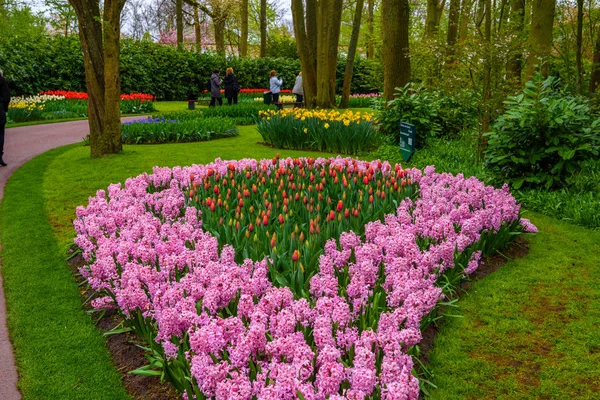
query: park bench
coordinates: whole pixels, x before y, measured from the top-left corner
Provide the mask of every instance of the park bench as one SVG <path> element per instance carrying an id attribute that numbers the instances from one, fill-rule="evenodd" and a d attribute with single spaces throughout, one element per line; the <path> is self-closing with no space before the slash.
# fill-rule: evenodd
<path id="1" fill-rule="evenodd" d="M 278 108 L 276 109 L 281 110 L 285 108 L 285 106 L 291 106 L 294 108 L 300 108 L 304 107 L 304 103 L 302 102 L 276 102 L 272 103 Z"/>

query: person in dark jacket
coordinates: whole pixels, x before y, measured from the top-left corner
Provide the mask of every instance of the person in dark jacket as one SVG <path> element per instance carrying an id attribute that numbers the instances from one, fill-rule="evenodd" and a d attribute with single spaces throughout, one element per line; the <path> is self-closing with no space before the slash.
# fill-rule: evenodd
<path id="1" fill-rule="evenodd" d="M 7 81 L 3 75 L 2 71 L 0 71 L 0 166 L 8 166 L 3 160 L 4 139 L 5 135 L 5 127 L 7 120 L 7 116 L 8 108 L 10 101 L 10 92 Z"/>
<path id="2" fill-rule="evenodd" d="M 225 98 L 226 96 L 229 105 L 238 104 L 238 93 L 240 89 L 238 81 L 236 76 L 232 68 L 227 68 L 226 75 L 223 80 L 224 84 L 225 94 Z"/>
<path id="3" fill-rule="evenodd" d="M 217 100 L 221 107 L 223 103 L 220 88 L 222 84 L 222 80 L 219 75 L 220 72 L 219 69 L 214 69 L 211 78 L 211 101 L 208 107 L 215 107 Z"/>

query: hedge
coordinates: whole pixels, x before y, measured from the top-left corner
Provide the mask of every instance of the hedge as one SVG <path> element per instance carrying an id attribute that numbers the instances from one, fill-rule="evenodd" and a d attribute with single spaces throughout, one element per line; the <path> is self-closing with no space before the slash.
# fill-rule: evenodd
<path id="1" fill-rule="evenodd" d="M 287 58 L 262 58 L 256 59 L 219 56 L 213 53 L 197 53 L 147 41 L 135 41 L 127 39 L 122 41 L 121 52 L 121 80 L 123 93 L 139 92 L 152 94 L 162 100 L 182 100 L 196 96 L 202 91 L 214 68 L 218 68 L 223 71 L 228 67 L 233 67 L 243 88 L 267 88 L 269 71 L 275 69 L 283 80 L 285 89 L 291 89 L 300 68 L 299 60 Z M 86 91 L 82 50 L 77 36 L 45 36 L 29 41 L 23 38 L 5 38 L 0 41 L 0 63 L 14 95 L 31 95 L 48 90 L 63 90 Z M 355 76 L 351 89 L 353 93 L 367 93 L 380 89 L 382 85 L 381 66 L 376 61 L 357 58 L 355 66 Z M 342 85 L 345 57 L 340 57 L 337 70 L 339 90 Z"/>

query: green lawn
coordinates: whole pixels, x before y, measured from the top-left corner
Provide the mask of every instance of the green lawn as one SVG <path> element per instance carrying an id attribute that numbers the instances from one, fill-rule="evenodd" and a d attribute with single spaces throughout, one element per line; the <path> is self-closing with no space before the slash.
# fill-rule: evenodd
<path id="1" fill-rule="evenodd" d="M 87 203 L 87 198 L 112 183 L 119 182 L 157 166 L 170 166 L 209 162 L 215 159 L 270 158 L 279 152 L 282 156 L 319 155 L 323 153 L 276 150 L 257 144 L 262 139 L 254 127 L 240 127 L 239 137 L 198 143 L 126 146 L 121 154 L 99 159 L 89 159 L 89 148 L 75 145 L 54 150 L 36 158 L 17 171 L 7 185 L 0 220 L 3 264 L 9 323 L 21 379 L 20 386 L 25 399 L 120 399 L 126 397 L 101 335 L 94 327 L 90 318 L 83 310 L 76 282 L 63 257 L 74 236 L 72 224 L 76 206 Z M 432 392 L 435 398 L 490 398 L 561 397 L 565 396 L 583 398 L 599 387 L 600 335 L 593 327 L 599 316 L 600 233 L 561 223 L 535 213 L 532 219 L 543 231 L 533 238 L 530 254 L 525 258 L 511 262 L 495 273 L 475 284 L 468 294 L 459 301 L 464 318 L 452 320 L 444 326 L 433 351 L 431 364 L 439 389 Z M 176 105 L 187 107 L 186 101 Z M 162 104 L 175 107 L 174 102 Z"/>

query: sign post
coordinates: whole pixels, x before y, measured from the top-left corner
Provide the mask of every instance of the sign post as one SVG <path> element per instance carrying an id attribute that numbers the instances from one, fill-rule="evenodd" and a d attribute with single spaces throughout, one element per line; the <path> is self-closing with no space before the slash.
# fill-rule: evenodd
<path id="1" fill-rule="evenodd" d="M 408 161 L 414 152 L 415 151 L 416 137 L 416 129 L 415 125 L 401 121 L 400 126 L 400 149 L 404 160 Z"/>

